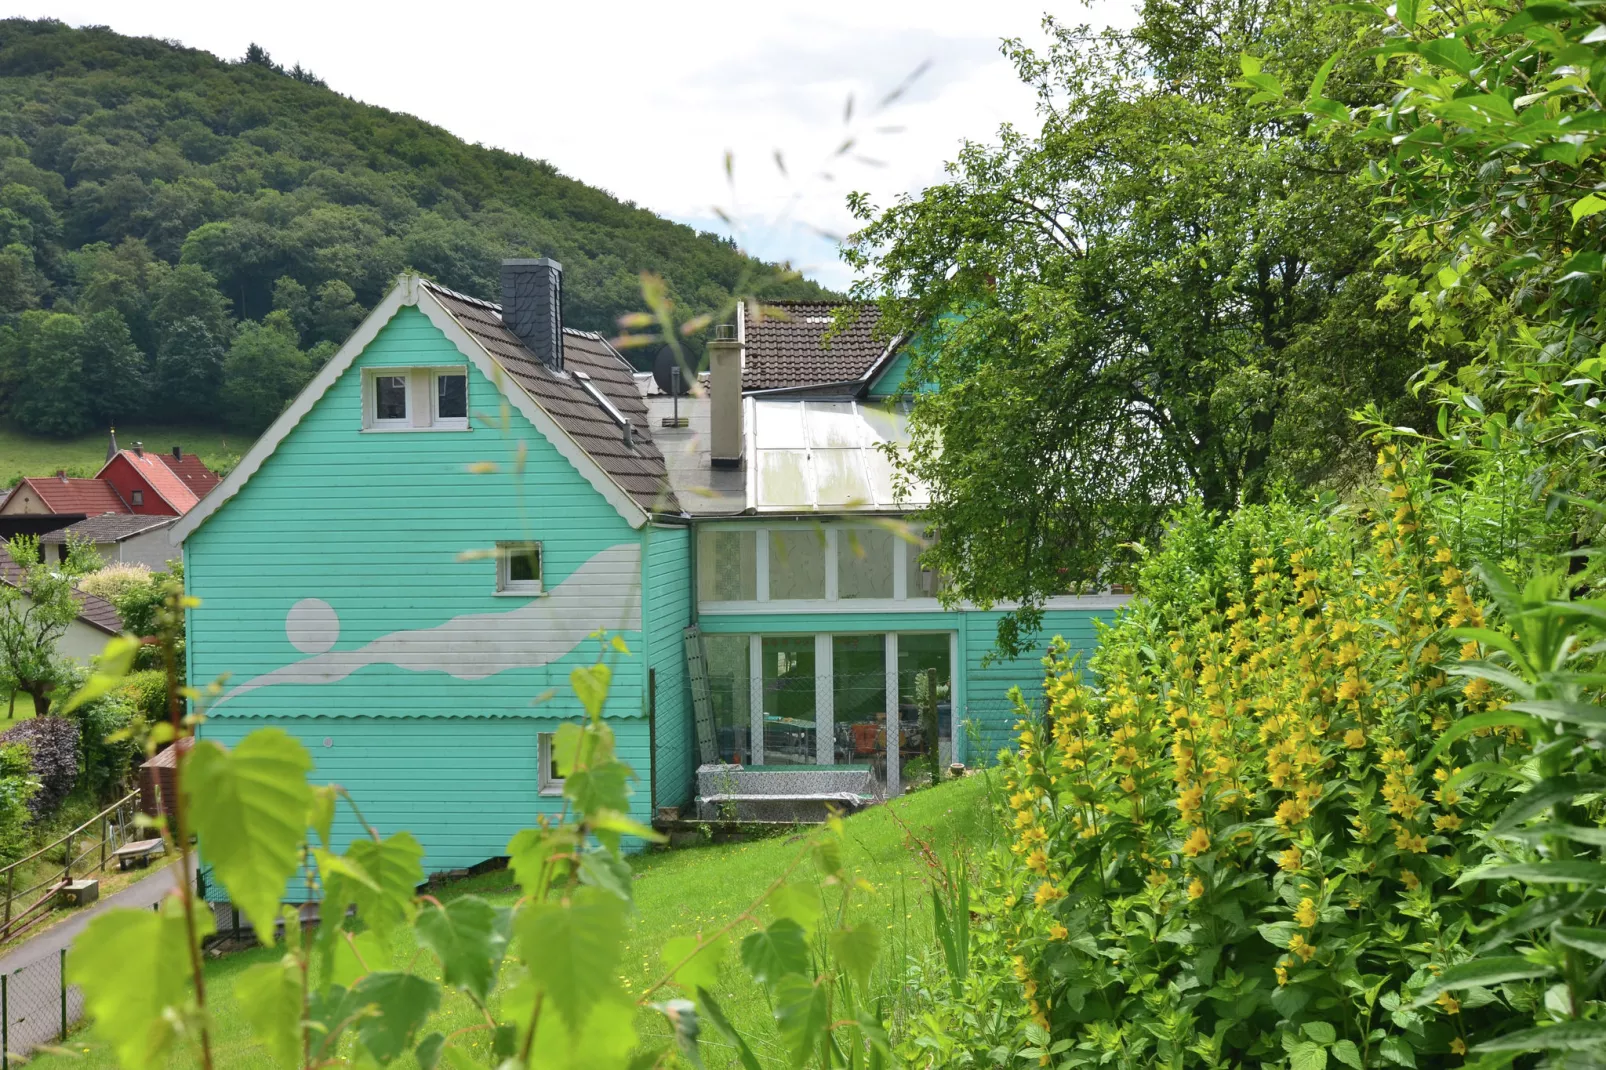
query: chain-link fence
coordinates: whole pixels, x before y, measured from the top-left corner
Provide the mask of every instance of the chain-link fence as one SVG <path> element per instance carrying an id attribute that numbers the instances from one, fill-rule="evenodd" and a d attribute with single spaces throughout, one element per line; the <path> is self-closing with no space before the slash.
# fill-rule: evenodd
<path id="1" fill-rule="evenodd" d="M 66 983 L 67 946 L 48 949 L 35 960 L 0 973 L 0 1070 L 9 1070 L 15 1060 L 19 1066 L 35 1048 L 61 1044 L 84 1017 L 83 995 L 79 987 Z M 159 911 L 160 899 L 149 907 Z M 46 933 L 40 939 L 47 942 L 50 934 Z"/>

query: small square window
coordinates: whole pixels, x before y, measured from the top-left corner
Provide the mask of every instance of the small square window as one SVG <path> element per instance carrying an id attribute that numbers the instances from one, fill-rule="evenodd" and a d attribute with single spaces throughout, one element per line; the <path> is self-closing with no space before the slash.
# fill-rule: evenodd
<path id="1" fill-rule="evenodd" d="M 131 492 L 131 502 L 134 507 L 142 507 L 144 500 L 143 491 L 136 489 Z"/>
<path id="2" fill-rule="evenodd" d="M 554 745 L 555 735 L 551 733 L 540 733 L 538 737 L 538 790 L 540 795 L 547 796 L 562 795 L 565 778 L 560 776 Z"/>
<path id="3" fill-rule="evenodd" d="M 374 422 L 379 426 L 405 424 L 408 420 L 407 375 L 378 375 L 373 378 Z"/>
<path id="4" fill-rule="evenodd" d="M 498 566 L 497 593 L 518 594 L 541 594 L 541 548 L 539 543 L 527 542 L 499 542 L 497 546 L 497 562 Z"/>
<path id="5" fill-rule="evenodd" d="M 440 373 L 435 377 L 436 393 L 435 423 L 440 424 L 466 424 L 468 415 L 467 406 L 467 376 L 459 372 Z"/>

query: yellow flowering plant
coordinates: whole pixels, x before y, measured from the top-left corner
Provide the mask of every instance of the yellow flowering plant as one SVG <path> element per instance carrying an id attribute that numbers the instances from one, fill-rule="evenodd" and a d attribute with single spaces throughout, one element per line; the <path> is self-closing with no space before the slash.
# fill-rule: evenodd
<path id="1" fill-rule="evenodd" d="M 1058 640 L 1048 653 L 1042 705 L 1019 701 L 1018 748 L 1000 755 L 1010 841 L 992 855 L 977 909 L 985 928 L 972 969 L 1015 985 L 1021 996 L 1013 1041 L 971 1053 L 981 1062 L 1011 1053 L 1043 1066 L 1206 1067 L 1270 1064 L 1294 1069 L 1461 1066 L 1481 1042 L 1547 1021 L 1547 970 L 1534 968 L 1464 986 L 1438 983 L 1470 960 L 1485 935 L 1532 897 L 1519 881 L 1477 880 L 1480 865 L 1511 852 L 1490 830 L 1524 787 L 1535 738 L 1503 708 L 1518 678 L 1491 660 L 1513 628 L 1486 618 L 1486 605 L 1434 518 L 1433 485 L 1419 461 L 1384 445 L 1378 494 L 1362 505 L 1274 505 L 1241 509 L 1223 521 L 1195 508 L 1178 513 L 1162 546 L 1143 563 L 1138 598 L 1104 634 L 1085 673 Z M 1510 1053 L 1483 1056 L 1485 1066 L 1509 1064 Z"/>

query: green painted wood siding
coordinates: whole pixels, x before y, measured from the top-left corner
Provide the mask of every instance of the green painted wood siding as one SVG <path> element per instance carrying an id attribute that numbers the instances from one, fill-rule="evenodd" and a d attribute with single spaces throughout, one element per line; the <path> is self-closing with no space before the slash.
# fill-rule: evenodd
<path id="1" fill-rule="evenodd" d="M 372 367 L 467 366 L 470 412 L 501 418 L 501 395 L 419 311 L 401 309 L 237 494 L 186 541 L 185 553 L 189 591 L 202 601 L 189 620 L 189 678 L 200 685 L 229 673 L 224 692 L 309 658 L 287 635 L 287 614 L 301 599 L 322 599 L 339 617 L 334 656 L 401 633 L 436 664 L 457 666 L 483 648 L 476 634 L 427 632 L 455 619 L 486 620 L 527 607 L 541 629 L 557 626 L 538 612 L 543 600 L 497 596 L 494 560 L 459 560 L 462 551 L 490 549 L 499 540 L 537 539 L 543 547 L 543 583 L 549 593 L 603 553 L 606 570 L 593 565 L 578 580 L 598 598 L 640 599 L 640 534 L 517 412 L 508 412 L 509 434 L 475 423 L 471 431 L 363 432 L 361 372 Z M 326 776 L 350 785 L 369 812 L 391 815 L 381 826 L 418 831 L 433 869 L 474 863 L 502 851 L 508 829 L 524 826 L 544 805 L 535 795 L 536 732 L 541 724 L 583 714 L 567 680 L 572 667 L 596 660 L 598 643 L 583 640 L 556 661 L 464 679 L 437 668 L 417 670 L 377 658 L 331 683 L 291 682 L 245 690 L 211 709 L 201 735 L 226 742 L 263 723 L 277 724 L 308 740 Z M 607 712 L 620 730 L 638 725 L 640 744 L 631 760 L 641 778 L 638 818 L 648 816 L 646 724 L 642 712 L 643 646 L 640 627 L 622 620 L 608 622 L 636 653 L 611 656 L 615 678 Z M 520 483 L 509 472 L 517 443 L 528 446 L 526 473 Z M 475 476 L 467 467 L 477 461 L 497 462 L 501 473 Z"/>
<path id="2" fill-rule="evenodd" d="M 961 639 L 961 657 L 965 664 L 965 689 L 963 697 L 963 719 L 973 722 L 982 742 L 979 754 L 968 748 L 966 762 L 992 764 L 1000 748 L 1013 747 L 1016 716 L 1008 696 L 1012 687 L 1019 687 L 1024 698 L 1034 706 L 1042 702 L 1044 669 L 1041 661 L 1053 636 L 1063 636 L 1074 650 L 1082 650 L 1084 662 L 1097 646 L 1096 620 L 1111 621 L 1115 610 L 1046 610 L 1039 638 L 1032 649 L 1018 658 L 983 664 L 994 645 L 1001 612 L 965 612 L 965 632 Z"/>
<path id="3" fill-rule="evenodd" d="M 556 816 L 562 808 L 562 797 L 539 794 L 538 734 L 555 731 L 559 720 L 541 718 L 419 719 L 398 733 L 398 723 L 381 717 L 290 719 L 281 726 L 305 746 L 314 760 L 313 783 L 340 783 L 352 793 L 370 823 L 384 836 L 407 829 L 425 846 L 425 874 L 472 866 L 505 854 L 508 841 L 519 830 L 535 826 L 540 815 Z M 612 720 L 619 756 L 638 770 L 629 812 L 636 821 L 646 823 L 651 816 L 645 773 L 648 766 L 648 733 L 644 718 Z M 208 721 L 202 734 L 231 746 L 262 723 L 248 719 Z M 342 845 L 364 833 L 344 803 L 337 810 L 333 838 Z M 304 881 L 293 879 L 286 893 L 293 902 L 305 897 Z M 222 890 L 209 884 L 209 896 L 223 897 Z"/>
<path id="4" fill-rule="evenodd" d="M 892 361 L 870 385 L 868 392 L 870 397 L 877 398 L 897 395 L 903 392 L 904 382 L 910 363 L 910 355 L 906 347 L 894 356 Z"/>
<path id="5" fill-rule="evenodd" d="M 656 684 L 656 746 L 653 761 L 656 772 L 657 805 L 684 806 L 691 798 L 697 761 L 692 728 L 691 705 L 683 631 L 691 622 L 691 544 L 689 528 L 650 528 L 645 535 L 643 598 L 647 666 L 653 671 Z"/>

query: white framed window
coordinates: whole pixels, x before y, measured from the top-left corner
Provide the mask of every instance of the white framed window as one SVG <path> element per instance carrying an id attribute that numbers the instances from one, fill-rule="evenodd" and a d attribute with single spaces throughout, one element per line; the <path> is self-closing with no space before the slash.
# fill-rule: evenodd
<path id="1" fill-rule="evenodd" d="M 539 733 L 538 738 L 538 793 L 543 796 L 559 796 L 563 793 L 564 779 L 559 773 L 554 746 L 555 733 Z"/>
<path id="2" fill-rule="evenodd" d="M 379 368 L 366 370 L 363 380 L 363 429 L 370 431 L 449 431 L 469 429 L 467 368 L 459 366 L 436 368 Z"/>
<path id="3" fill-rule="evenodd" d="M 542 593 L 542 555 L 540 542 L 497 542 L 497 574 L 496 593 L 511 595 L 536 595 Z"/>
<path id="4" fill-rule="evenodd" d="M 433 398 L 432 426 L 443 428 L 468 428 L 467 390 L 467 371 L 460 369 L 438 369 L 433 374 Z"/>

